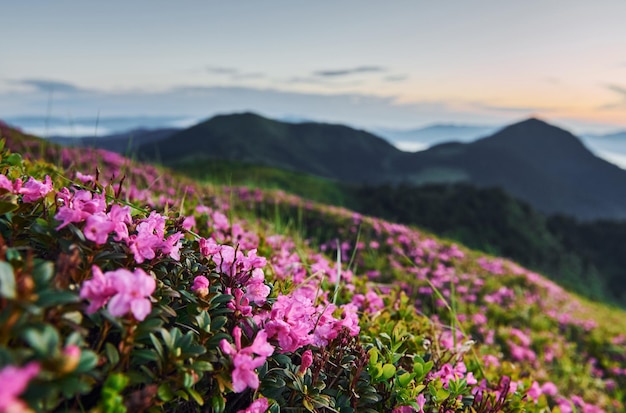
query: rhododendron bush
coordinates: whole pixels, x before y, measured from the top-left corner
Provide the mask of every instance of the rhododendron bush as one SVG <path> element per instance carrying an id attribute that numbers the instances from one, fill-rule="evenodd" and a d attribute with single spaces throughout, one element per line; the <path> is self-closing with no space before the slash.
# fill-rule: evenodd
<path id="1" fill-rule="evenodd" d="M 376 412 L 621 411 L 626 395 L 626 338 L 618 325 L 584 314 L 591 308 L 544 278 L 502 259 L 484 257 L 406 227 L 366 217 L 337 208 L 311 204 L 281 193 L 206 187 L 149 166 L 136 164 L 109 152 L 64 149 L 9 137 L 10 150 L 2 149 L 0 167 L 0 411 L 77 411 L 112 412 L 137 411 L 277 412 L 283 411 Z"/>

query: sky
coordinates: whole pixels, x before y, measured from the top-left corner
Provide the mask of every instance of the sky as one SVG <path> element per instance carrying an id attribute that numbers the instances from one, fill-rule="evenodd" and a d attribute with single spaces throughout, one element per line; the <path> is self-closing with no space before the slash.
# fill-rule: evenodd
<path id="1" fill-rule="evenodd" d="M 502 125 L 535 115 L 578 133 L 626 130 L 626 0 L 569 1 L 393 1 L 346 0 L 338 2 L 268 1 L 173 1 L 148 0 L 92 2 L 63 0 L 35 1 L 4 1 L 0 7 L 3 18 L 0 27 L 0 119 L 22 116 L 57 117 L 64 119 L 123 117 L 176 117 L 181 122 L 207 118 L 217 113 L 249 110 L 280 119 L 305 119 L 344 123 L 365 128 L 413 128 L 435 123 Z"/>

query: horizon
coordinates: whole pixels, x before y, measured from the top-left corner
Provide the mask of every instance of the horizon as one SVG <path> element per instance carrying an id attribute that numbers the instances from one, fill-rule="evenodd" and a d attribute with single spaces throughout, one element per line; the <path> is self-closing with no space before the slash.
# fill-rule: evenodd
<path id="1" fill-rule="evenodd" d="M 5 53 L 0 83 L 0 119 L 27 116 L 104 119 L 121 116 L 177 117 L 200 120 L 217 114 L 250 110 L 275 119 L 303 118 L 321 122 L 340 123 L 370 130 L 382 128 L 411 129 L 444 123 L 503 126 L 534 115 L 579 134 L 612 132 L 626 129 L 626 85 L 623 81 L 626 68 L 626 28 L 619 18 L 626 13 L 626 3 L 608 0 L 599 3 L 569 2 L 506 4 L 484 0 L 469 5 L 462 2 L 442 4 L 403 2 L 390 5 L 349 1 L 324 7 L 280 1 L 268 5 L 252 3 L 225 4 L 187 3 L 185 8 L 164 2 L 139 1 L 128 4 L 117 1 L 100 4 L 64 0 L 52 3 L 39 1 L 36 8 L 18 2 L 5 5 L 6 22 L 0 30 L 13 41 Z M 172 32 L 172 23 L 185 22 Z"/>

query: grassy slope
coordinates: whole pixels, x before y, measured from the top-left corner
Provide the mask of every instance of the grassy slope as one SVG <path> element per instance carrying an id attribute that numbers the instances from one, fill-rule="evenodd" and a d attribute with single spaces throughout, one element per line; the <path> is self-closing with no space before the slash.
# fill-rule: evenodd
<path id="1" fill-rule="evenodd" d="M 513 259 L 534 270 L 544 272 L 561 284 L 588 297 L 625 305 L 626 283 L 621 270 L 626 264 L 622 259 L 626 255 L 615 250 L 626 241 L 626 225 L 619 223 L 579 223 L 575 220 L 558 217 L 546 217 L 527 204 L 517 200 L 498 189 L 477 189 L 467 185 L 428 185 L 417 188 L 405 185 L 395 186 L 354 186 L 305 174 L 268 167 L 229 161 L 212 160 L 208 162 L 184 162 L 175 166 L 177 170 L 195 179 L 220 185 L 243 185 L 253 188 L 280 189 L 318 202 L 348 207 L 360 212 L 397 222 L 416 225 L 484 252 Z"/>
<path id="2" fill-rule="evenodd" d="M 427 315 L 432 325 L 444 327 L 441 337 L 431 336 L 435 344 L 446 337 L 446 326 L 464 330 L 478 342 L 475 350 L 485 376 L 493 379 L 506 374 L 521 382 L 531 377 L 543 382 L 548 380 L 555 382 L 563 396 L 576 395 L 612 411 L 618 411 L 626 396 L 620 386 L 626 383 L 620 374 L 610 373 L 613 368 L 626 368 L 622 334 L 626 334 L 626 326 L 622 323 L 624 312 L 585 301 L 556 287 L 541 277 L 507 262 L 462 248 L 463 257 L 452 258 L 456 249 L 447 241 L 443 241 L 425 232 L 357 215 L 345 209 L 310 203 L 281 193 L 237 191 L 229 198 L 237 200 L 232 216 L 241 218 L 242 210 L 258 219 L 256 227 L 264 242 L 262 250 L 272 257 L 271 234 L 278 232 L 298 240 L 300 236 L 312 240 L 312 245 L 331 248 L 337 238 L 347 245 L 342 248 L 344 264 L 355 257 L 352 267 L 355 274 L 369 274 L 376 281 L 366 287 L 377 290 L 387 285 L 400 285 L 421 313 Z M 392 325 L 395 337 L 398 325 L 415 326 L 410 314 L 393 310 L 391 295 L 382 294 L 390 306 L 386 312 L 362 318 L 362 335 L 372 339 Z M 78 159 L 65 157 L 63 164 L 87 172 L 94 164 L 77 165 Z M 43 154 L 53 161 L 64 157 L 49 147 Z M 178 179 L 161 170 L 170 185 L 176 185 Z M 516 355 L 520 346 L 531 351 L 535 356 Z M 501 360 L 497 365 L 484 363 L 491 354 Z M 468 357 L 467 365 L 474 371 L 479 368 Z M 476 314 L 486 315 L 486 321 L 475 321 Z M 301 238 L 297 243 L 304 250 L 309 249 Z M 617 381 L 617 389 L 609 390 L 611 380 Z M 358 277 L 356 283 L 364 287 L 365 278 Z M 550 406 L 555 407 L 556 399 L 550 398 Z M 410 330 L 415 335 L 429 333 Z M 13 148 L 25 147 L 19 141 Z M 461 333 L 459 340 L 469 338 Z M 437 294 L 442 294 L 443 301 L 437 299 Z"/>

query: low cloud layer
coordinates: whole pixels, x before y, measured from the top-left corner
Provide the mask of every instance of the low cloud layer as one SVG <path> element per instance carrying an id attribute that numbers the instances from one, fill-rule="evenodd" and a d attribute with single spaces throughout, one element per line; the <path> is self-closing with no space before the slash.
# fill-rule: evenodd
<path id="1" fill-rule="evenodd" d="M 359 66 L 359 67 L 339 69 L 327 70 L 320 70 L 313 73 L 314 76 L 325 77 L 341 77 L 358 74 L 367 73 L 378 73 L 385 72 L 386 68 L 379 66 Z"/>

